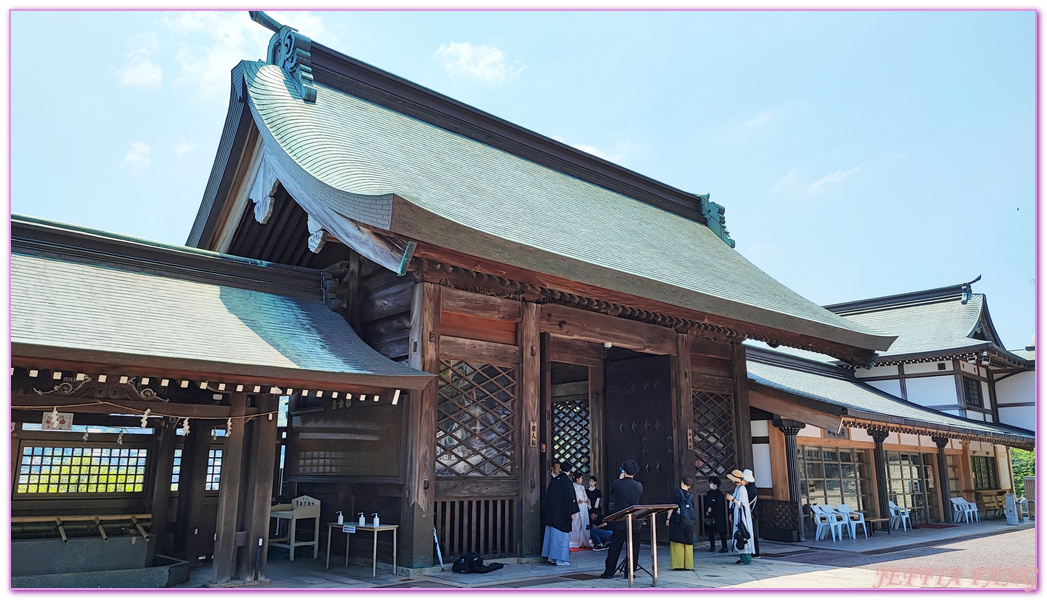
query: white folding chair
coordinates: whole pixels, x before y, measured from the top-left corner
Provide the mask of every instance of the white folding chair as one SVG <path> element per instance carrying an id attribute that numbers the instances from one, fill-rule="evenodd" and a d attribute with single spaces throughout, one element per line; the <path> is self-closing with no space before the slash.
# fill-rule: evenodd
<path id="1" fill-rule="evenodd" d="M 866 540 L 868 537 L 868 533 L 867 524 L 863 513 L 858 512 L 854 510 L 846 504 L 838 504 L 836 508 L 845 518 L 845 522 L 848 526 L 851 539 L 856 539 L 856 527 L 861 524 Z"/>
<path id="2" fill-rule="evenodd" d="M 906 524 L 908 528 L 912 528 L 911 518 L 910 513 L 908 508 L 901 508 L 894 501 L 889 501 L 889 505 L 891 526 L 892 529 L 897 529 L 900 524 L 905 532 L 907 529 Z"/>

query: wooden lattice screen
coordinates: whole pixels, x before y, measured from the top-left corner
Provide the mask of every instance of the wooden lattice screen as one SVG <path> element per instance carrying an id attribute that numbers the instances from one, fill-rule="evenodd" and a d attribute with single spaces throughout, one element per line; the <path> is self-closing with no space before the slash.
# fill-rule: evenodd
<path id="1" fill-rule="evenodd" d="M 435 502 L 434 515 L 434 522 L 443 556 L 453 560 L 462 554 L 474 552 L 489 557 L 510 556 L 515 554 L 515 498 L 468 498 L 443 500 Z"/>
<path id="2" fill-rule="evenodd" d="M 467 476 L 484 477 L 508 477 L 514 475 L 514 435 L 516 419 L 515 407 L 517 376 L 517 368 L 457 361 L 441 361 L 437 423 L 436 458 L 436 475 L 443 477 Z"/>
<path id="3" fill-rule="evenodd" d="M 692 389 L 694 450 L 696 479 L 701 480 L 713 475 L 721 477 L 735 468 L 734 412 L 733 397 L 729 394 L 713 393 Z"/>
<path id="4" fill-rule="evenodd" d="M 590 411 L 588 398 L 578 399 L 554 400 L 552 411 L 552 435 L 553 459 L 568 464 L 576 471 L 587 473 L 591 472 L 591 454 Z"/>

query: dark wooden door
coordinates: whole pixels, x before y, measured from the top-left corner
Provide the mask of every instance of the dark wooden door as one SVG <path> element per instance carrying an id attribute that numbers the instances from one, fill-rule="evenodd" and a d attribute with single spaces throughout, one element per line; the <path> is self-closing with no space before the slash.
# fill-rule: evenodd
<path id="1" fill-rule="evenodd" d="M 618 467 L 627 459 L 635 460 L 641 468 L 635 478 L 643 484 L 644 492 L 641 501 L 645 504 L 665 503 L 670 501 L 671 491 L 678 486 L 675 480 L 675 459 L 673 451 L 671 368 L 669 356 L 646 356 L 607 363 L 605 368 L 604 445 L 607 464 L 611 469 L 602 485 L 607 485 L 618 476 Z"/>

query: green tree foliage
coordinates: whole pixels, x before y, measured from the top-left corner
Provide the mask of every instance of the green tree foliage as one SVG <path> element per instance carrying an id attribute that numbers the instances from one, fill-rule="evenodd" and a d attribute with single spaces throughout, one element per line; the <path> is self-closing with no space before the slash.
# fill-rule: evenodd
<path id="1" fill-rule="evenodd" d="M 1025 495 L 1024 476 L 1034 476 L 1035 462 L 1035 451 L 1029 451 L 1011 448 L 1010 455 L 1015 482 L 1016 495 L 1020 497 Z"/>

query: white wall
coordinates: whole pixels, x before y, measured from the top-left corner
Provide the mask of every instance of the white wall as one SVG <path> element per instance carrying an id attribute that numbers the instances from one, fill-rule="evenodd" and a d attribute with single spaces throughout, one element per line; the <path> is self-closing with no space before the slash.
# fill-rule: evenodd
<path id="1" fill-rule="evenodd" d="M 865 383 L 875 388 L 888 393 L 896 397 L 901 398 L 901 389 L 900 382 L 896 380 L 882 380 L 878 381 L 870 381 Z"/>
<path id="2" fill-rule="evenodd" d="M 769 488 L 773 487 L 770 444 L 753 444 L 753 473 L 758 488 Z"/>
<path id="3" fill-rule="evenodd" d="M 907 379 L 906 384 L 907 400 L 923 406 L 952 405 L 957 404 L 957 394 L 954 376 L 950 375 L 939 377 L 926 377 Z"/>
<path id="4" fill-rule="evenodd" d="M 870 369 L 858 368 L 854 371 L 857 378 L 885 376 L 898 376 L 899 373 L 898 366 L 891 365 L 893 366 L 886 366 L 874 367 Z"/>
<path id="5" fill-rule="evenodd" d="M 952 366 L 950 361 L 940 361 L 942 362 L 920 363 L 904 364 L 903 367 L 904 373 L 909 374 L 916 374 L 936 372 L 940 372 L 946 370 L 951 370 Z M 945 369 L 939 369 L 939 364 L 944 365 Z"/>
<path id="6" fill-rule="evenodd" d="M 1001 423 L 1035 431 L 1035 406 L 1005 408 L 1007 404 L 1035 402 L 1035 371 L 1030 371 L 1011 376 L 996 383 L 996 395 Z"/>

